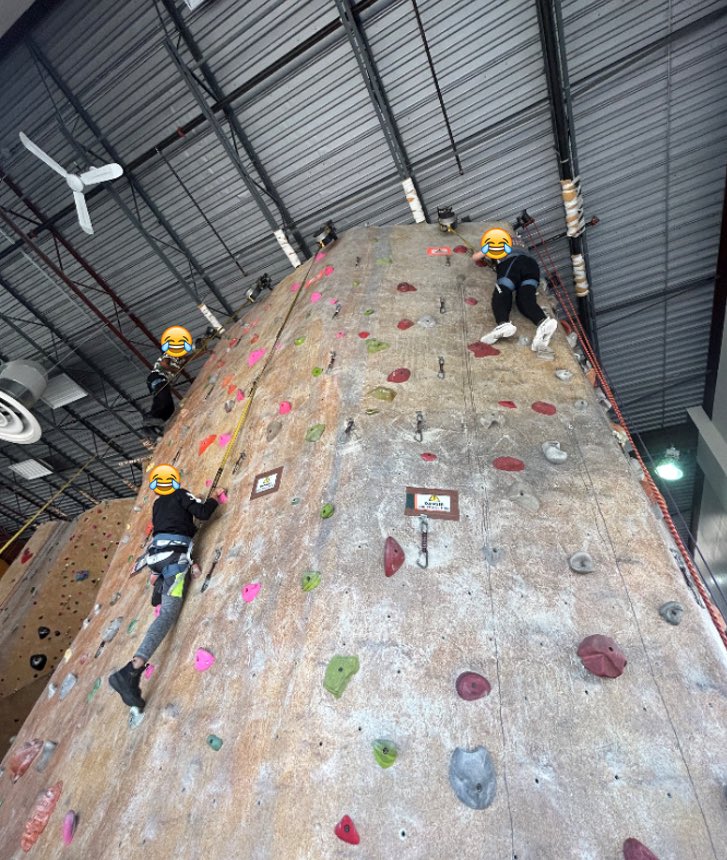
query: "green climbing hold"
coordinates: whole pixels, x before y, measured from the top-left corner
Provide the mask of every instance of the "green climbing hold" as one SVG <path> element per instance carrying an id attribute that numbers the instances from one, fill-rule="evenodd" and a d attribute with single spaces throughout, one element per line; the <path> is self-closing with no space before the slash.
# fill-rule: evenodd
<path id="1" fill-rule="evenodd" d="M 394 400 L 396 393 L 394 390 L 383 386 L 378 386 L 368 393 L 372 396 L 382 401 L 386 401 L 390 402 Z"/>
<path id="2" fill-rule="evenodd" d="M 362 283 L 358 280 L 354 280 L 352 283 L 353 288 L 354 287 L 356 287 L 360 286 L 360 283 Z"/>
<path id="3" fill-rule="evenodd" d="M 208 745 L 215 751 L 219 751 L 223 743 L 222 739 L 215 735 L 214 734 L 210 734 L 207 739 Z"/>
<path id="4" fill-rule="evenodd" d="M 331 517 L 333 514 L 335 509 L 333 504 L 327 503 L 322 506 L 320 514 L 322 518 L 326 519 Z"/>
<path id="5" fill-rule="evenodd" d="M 389 265 L 393 263 L 393 259 L 390 257 L 380 257 L 382 258 L 377 258 L 376 263 L 380 265 Z"/>
<path id="6" fill-rule="evenodd" d="M 355 656 L 344 656 L 336 655 L 330 661 L 326 669 L 323 685 L 334 697 L 340 698 L 347 686 L 352 676 L 358 672 L 359 668 L 359 659 Z"/>
<path id="7" fill-rule="evenodd" d="M 102 678 L 97 678 L 94 683 L 92 688 L 89 692 L 87 696 L 87 701 L 91 701 L 97 692 L 100 688 L 102 684 Z"/>
<path id="8" fill-rule="evenodd" d="M 377 739 L 372 744 L 374 756 L 378 764 L 385 769 L 391 767 L 396 761 L 398 754 L 398 750 L 396 746 L 392 741 L 385 739 Z"/>
<path id="9" fill-rule="evenodd" d="M 321 576 L 319 572 L 315 571 L 308 571 L 302 576 L 301 585 L 303 592 L 309 592 L 315 589 L 320 584 Z"/>
<path id="10" fill-rule="evenodd" d="M 373 309 L 370 308 L 363 312 L 365 316 L 370 316 L 374 314 L 374 309 Z"/>
<path id="11" fill-rule="evenodd" d="M 366 414 L 371 416 L 372 415 L 379 414 L 379 410 L 375 408 L 367 408 L 365 411 Z"/>
<path id="12" fill-rule="evenodd" d="M 138 619 L 133 619 L 129 624 L 127 628 L 127 634 L 132 634 L 134 631 L 137 625 L 138 621 Z"/>
<path id="13" fill-rule="evenodd" d="M 295 338 L 294 342 L 295 346 L 299 346 L 301 345 L 305 342 L 306 338 L 305 336 L 301 336 L 296 338 Z"/>
<path id="14" fill-rule="evenodd" d="M 317 377 L 318 377 L 323 374 L 323 369 L 320 367 L 314 367 L 312 371 L 312 376 Z"/>
<path id="15" fill-rule="evenodd" d="M 314 425 L 310 427 L 305 436 L 305 440 L 309 442 L 315 442 L 319 440 L 323 434 L 325 430 L 325 425 L 320 423 Z"/>
<path id="16" fill-rule="evenodd" d="M 367 345 L 367 350 L 369 354 L 373 354 L 384 350 L 389 348 L 389 344 L 385 342 L 379 340 L 375 338 L 370 338 L 366 341 Z"/>

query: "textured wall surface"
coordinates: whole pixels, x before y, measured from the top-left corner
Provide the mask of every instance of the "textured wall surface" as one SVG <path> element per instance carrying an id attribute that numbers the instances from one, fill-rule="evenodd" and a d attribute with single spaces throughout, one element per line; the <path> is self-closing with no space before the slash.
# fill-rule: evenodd
<path id="1" fill-rule="evenodd" d="M 0 823 L 10 858 L 23 856 L 19 842 L 38 792 L 62 782 L 56 808 L 32 851 L 35 857 L 63 857 L 61 823 L 70 808 L 79 815 L 72 852 L 83 857 L 385 858 L 616 860 L 627 837 L 639 838 L 662 860 L 725 858 L 727 823 L 723 786 L 727 779 L 727 660 L 717 633 L 675 567 L 659 524 L 561 330 L 553 340 L 554 361 L 542 360 L 516 338 L 479 357 L 469 348 L 492 323 L 489 301 L 494 276 L 462 254 L 430 256 L 428 247 L 457 245 L 432 226 L 351 230 L 315 262 L 290 275 L 245 323 L 228 329 L 154 453 L 155 464 L 176 459 L 185 486 L 201 495 L 231 445 L 223 480 L 230 497 L 199 534 L 195 554 L 206 574 L 217 549 L 222 553 L 207 591 L 192 583 L 179 623 L 151 660 L 155 671 L 142 684 L 148 707 L 136 728 L 105 677 L 130 658 L 152 616 L 149 588 L 128 573 L 144 542 L 154 494 L 142 488 L 130 519 L 129 542 L 118 550 L 98 595 L 100 610 L 74 640 L 72 657 L 54 672 L 55 695 L 41 697 L 5 761 L 0 786 Z M 429 568 L 419 568 L 420 520 L 405 514 L 407 486 L 459 493 L 459 519 L 429 519 Z M 492 801 L 483 811 L 462 804 L 449 782 L 454 750 L 487 749 L 496 781 L 483 772 L 480 792 Z M 591 633 L 614 638 L 629 662 L 617 679 L 591 675 L 575 652 Z M 10 756 L 33 737 L 58 744 L 42 774 L 32 767 L 12 786 Z M 329 662 L 336 655 L 359 658 L 359 669 L 338 699 L 322 686 Z M 470 702 L 458 696 L 455 683 L 463 671 L 477 672 L 491 684 L 490 694 Z M 250 499 L 254 476 L 281 467 L 278 492 Z M 384 543 L 389 536 L 402 547 L 405 562 L 391 578 L 384 574 Z M 239 438 L 230 440 L 253 381 L 271 355 Z M 381 738 L 399 749 L 393 767 L 380 768 L 371 745 Z M 333 829 L 347 814 L 361 836 L 358 848 L 339 840 Z M 680 626 L 668 625 L 657 610 L 670 599 L 685 607 Z M 570 456 L 559 466 L 545 460 L 541 445 L 556 439 Z M 579 550 L 593 556 L 593 573 L 574 573 L 568 558 Z M 210 669 L 194 669 L 199 647 L 216 657 Z M 301 579 L 312 570 L 321 574 L 317 588 L 304 592 Z M 298 297 L 277 349 L 274 338 L 294 297 Z M 105 629 L 117 618 L 120 632 L 99 651 Z M 515 313 L 518 335 L 532 336 L 533 326 Z M 393 370 L 410 370 L 408 381 L 388 381 Z M 394 401 L 376 399 L 379 386 L 396 392 Z M 482 230 L 466 224 L 466 239 L 475 243 Z M 422 413 L 422 442 L 414 440 L 417 411 Z M 211 734 L 223 741 L 218 751 L 207 743 Z M 72 673 L 78 681 L 61 700 Z"/>

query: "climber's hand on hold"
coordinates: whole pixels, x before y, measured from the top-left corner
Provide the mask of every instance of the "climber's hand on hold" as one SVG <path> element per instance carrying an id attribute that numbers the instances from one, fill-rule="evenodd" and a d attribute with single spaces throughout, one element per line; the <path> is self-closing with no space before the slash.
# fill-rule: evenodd
<path id="1" fill-rule="evenodd" d="M 214 491 L 213 497 L 218 503 L 223 504 L 226 500 L 226 488 L 219 488 Z"/>

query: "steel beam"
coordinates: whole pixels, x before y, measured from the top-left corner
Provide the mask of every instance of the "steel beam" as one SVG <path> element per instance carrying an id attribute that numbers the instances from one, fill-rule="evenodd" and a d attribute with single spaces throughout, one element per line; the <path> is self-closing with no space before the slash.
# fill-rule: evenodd
<path id="1" fill-rule="evenodd" d="M 48 482 L 49 486 L 60 491 L 84 511 L 88 509 L 86 505 L 83 501 L 79 501 L 72 493 L 72 485 L 66 488 L 61 490 L 64 482 L 62 482 L 60 488 L 56 482 L 62 479 L 52 476 L 47 476 L 44 480 Z M 17 458 L 6 450 L 3 450 L 2 455 L 13 463 L 18 464 L 22 459 Z M 39 507 L 46 503 L 46 499 L 40 502 Z M 80 491 L 76 491 L 80 495 Z M 94 501 L 90 506 L 95 503 Z"/>
<path id="2" fill-rule="evenodd" d="M 24 490 L 22 487 L 17 486 L 16 482 L 10 483 L 4 480 L 0 479 L 0 486 L 22 498 L 36 508 L 42 507 L 46 502 L 29 491 Z M 58 519 L 66 520 L 67 521 L 73 518 L 52 504 L 46 510 Z"/>

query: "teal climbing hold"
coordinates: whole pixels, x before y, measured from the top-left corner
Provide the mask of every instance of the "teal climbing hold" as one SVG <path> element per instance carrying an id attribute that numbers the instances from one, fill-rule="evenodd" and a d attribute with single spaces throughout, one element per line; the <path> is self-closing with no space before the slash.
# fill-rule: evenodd
<path id="1" fill-rule="evenodd" d="M 208 745 L 215 751 L 219 751 L 223 743 L 222 739 L 215 735 L 214 734 L 210 734 L 207 739 Z"/>
<path id="2" fill-rule="evenodd" d="M 323 434 L 325 430 L 325 425 L 320 423 L 314 425 L 310 427 L 305 436 L 305 440 L 309 442 L 315 442 L 319 440 Z"/>
<path id="3" fill-rule="evenodd" d="M 355 656 L 347 656 L 335 655 L 330 661 L 326 669 L 323 685 L 332 695 L 338 699 L 343 694 L 352 676 L 358 672 L 359 668 L 359 659 Z"/>
<path id="4" fill-rule="evenodd" d="M 369 392 L 370 395 L 382 401 L 393 401 L 397 393 L 392 389 L 382 386 L 378 386 Z"/>
<path id="5" fill-rule="evenodd" d="M 331 517 L 335 510 L 334 505 L 330 503 L 327 503 L 322 506 L 320 514 L 322 518 L 326 519 Z"/>
<path id="6" fill-rule="evenodd" d="M 132 634 L 134 631 L 137 625 L 138 621 L 138 619 L 133 619 L 129 624 L 127 628 L 127 634 Z"/>
<path id="7" fill-rule="evenodd" d="M 91 701 L 97 692 L 100 688 L 102 684 L 102 678 L 97 678 L 94 683 L 92 688 L 89 692 L 87 696 L 87 701 Z"/>
<path id="8" fill-rule="evenodd" d="M 373 309 L 370 308 L 363 312 L 365 316 L 370 316 L 374 314 L 374 309 Z"/>
<path id="9" fill-rule="evenodd" d="M 306 338 L 305 336 L 301 336 L 296 338 L 295 338 L 294 342 L 295 346 L 299 346 L 301 345 L 305 342 Z"/>
<path id="10" fill-rule="evenodd" d="M 324 370 L 320 367 L 314 367 L 312 371 L 312 376 L 317 377 L 321 376 Z"/>
<path id="11" fill-rule="evenodd" d="M 378 764 L 385 769 L 391 767 L 396 761 L 398 754 L 398 750 L 396 746 L 392 741 L 385 739 L 377 739 L 372 744 L 374 756 Z"/>
<path id="12" fill-rule="evenodd" d="M 301 585 L 303 592 L 309 592 L 315 589 L 320 584 L 321 576 L 319 572 L 315 571 L 308 571 L 302 576 Z"/>
<path id="13" fill-rule="evenodd" d="M 389 344 L 385 342 L 379 340 L 375 338 L 369 338 L 367 341 L 367 350 L 369 354 L 373 354 L 387 349 L 389 348 Z"/>

